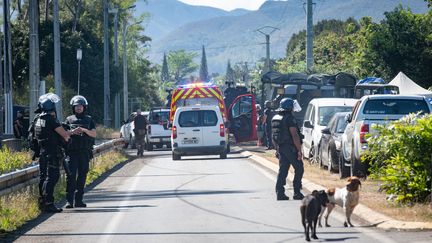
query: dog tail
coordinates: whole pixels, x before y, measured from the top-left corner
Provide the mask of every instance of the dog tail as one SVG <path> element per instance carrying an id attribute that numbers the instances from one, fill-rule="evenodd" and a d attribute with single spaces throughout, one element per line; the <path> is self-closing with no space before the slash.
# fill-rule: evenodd
<path id="1" fill-rule="evenodd" d="M 328 196 L 334 196 L 336 189 L 334 188 L 329 188 L 327 191 Z"/>

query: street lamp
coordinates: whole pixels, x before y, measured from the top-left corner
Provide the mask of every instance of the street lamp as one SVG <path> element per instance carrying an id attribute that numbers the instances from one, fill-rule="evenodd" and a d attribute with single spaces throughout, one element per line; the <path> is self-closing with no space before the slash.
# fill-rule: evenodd
<path id="1" fill-rule="evenodd" d="M 76 56 L 78 63 L 78 79 L 77 92 L 79 96 L 80 90 L 80 62 L 82 59 L 82 50 L 83 49 L 79 48 L 78 47 Z"/>

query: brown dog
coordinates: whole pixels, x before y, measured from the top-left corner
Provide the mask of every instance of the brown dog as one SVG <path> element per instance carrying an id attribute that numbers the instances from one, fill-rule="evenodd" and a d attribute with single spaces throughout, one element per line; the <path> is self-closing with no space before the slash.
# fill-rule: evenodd
<path id="1" fill-rule="evenodd" d="M 328 223 L 328 218 L 336 204 L 342 207 L 345 213 L 345 219 L 344 226 L 346 227 L 351 226 L 349 227 L 354 227 L 351 222 L 351 216 L 355 207 L 359 204 L 359 186 L 361 186 L 361 183 L 358 177 L 353 176 L 348 178 L 348 184 L 343 188 L 331 188 L 327 190 L 328 197 L 330 202 L 326 205 L 327 211 L 325 218 L 325 223 L 326 227 L 331 227 Z M 324 207 L 319 216 L 319 226 L 322 227 L 321 222 L 322 215 L 324 214 L 325 209 Z"/>
<path id="2" fill-rule="evenodd" d="M 300 208 L 301 216 L 307 242 L 310 241 L 309 230 L 311 231 L 311 237 L 314 239 L 319 239 L 316 235 L 316 227 L 319 215 L 322 207 L 329 203 L 329 201 L 326 192 L 323 190 L 319 191 L 315 190 L 311 193 L 313 194 L 306 195 L 306 197 L 302 200 Z"/>

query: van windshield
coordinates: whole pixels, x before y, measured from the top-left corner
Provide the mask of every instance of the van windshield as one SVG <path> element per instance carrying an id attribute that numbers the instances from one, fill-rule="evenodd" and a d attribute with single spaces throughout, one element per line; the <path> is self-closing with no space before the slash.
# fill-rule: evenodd
<path id="1" fill-rule="evenodd" d="M 218 121 L 218 118 L 215 111 L 211 110 L 193 110 L 191 111 L 185 111 L 180 113 L 179 118 L 179 126 L 182 127 L 193 127 L 212 126 L 216 126 Z"/>
<path id="2" fill-rule="evenodd" d="M 424 113 L 430 113 L 429 109 L 425 101 L 423 100 L 398 99 L 397 99 L 384 99 L 380 100 L 369 100 L 365 105 L 363 112 L 364 114 L 391 115 L 406 115 L 410 113 L 415 113 L 419 112 Z"/>
<path id="3" fill-rule="evenodd" d="M 329 106 L 327 107 L 320 107 L 319 110 L 319 123 L 317 123 L 321 126 L 327 126 L 330 120 L 335 113 L 340 112 L 347 112 L 352 111 L 352 108 L 354 107 L 348 106 Z"/>

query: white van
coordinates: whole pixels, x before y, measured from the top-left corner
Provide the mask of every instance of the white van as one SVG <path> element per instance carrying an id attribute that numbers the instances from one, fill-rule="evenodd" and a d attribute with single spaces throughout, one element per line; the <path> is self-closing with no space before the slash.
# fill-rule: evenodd
<path id="1" fill-rule="evenodd" d="M 176 110 L 173 121 L 171 138 L 172 152 L 172 160 L 180 160 L 182 155 L 220 155 L 221 160 L 227 158 L 228 135 L 221 112 L 218 106 L 190 106 L 188 107 L 181 107 Z"/>
<path id="2" fill-rule="evenodd" d="M 350 112 L 356 103 L 358 99 L 336 98 L 316 98 L 311 100 L 306 110 L 305 116 L 303 122 L 302 133 L 304 136 L 302 147 L 304 157 L 309 159 L 311 163 L 316 163 L 318 160 L 318 146 L 322 135 L 322 131 L 328 124 L 333 115 L 338 112 Z"/>

